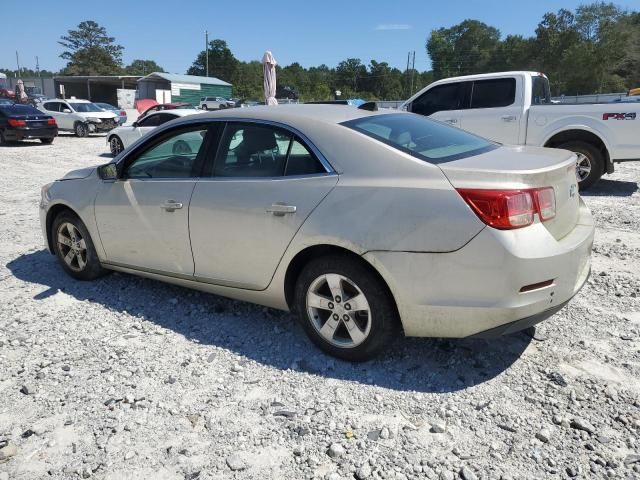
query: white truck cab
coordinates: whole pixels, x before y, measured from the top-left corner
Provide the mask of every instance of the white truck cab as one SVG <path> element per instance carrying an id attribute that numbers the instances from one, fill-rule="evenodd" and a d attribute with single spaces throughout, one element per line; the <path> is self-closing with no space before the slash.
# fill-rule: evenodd
<path id="1" fill-rule="evenodd" d="M 38 109 L 54 117 L 58 125 L 59 130 L 74 132 L 79 137 L 85 137 L 90 133 L 110 131 L 117 126 L 118 122 L 119 116 L 110 111 L 105 111 L 90 101 L 71 98 L 69 99 L 58 99 L 48 100 L 38 105 Z"/>
<path id="2" fill-rule="evenodd" d="M 457 77 L 440 80 L 424 88 L 404 103 L 403 108 L 414 113 L 425 115 L 500 143 L 519 145 L 530 145 L 569 149 L 577 154 L 577 172 L 581 188 L 586 188 L 599 179 L 602 174 L 614 172 L 613 162 L 640 159 L 640 139 L 638 135 L 640 119 L 640 103 L 557 104 L 551 101 L 549 81 L 544 74 L 536 72 L 515 71 Z"/>

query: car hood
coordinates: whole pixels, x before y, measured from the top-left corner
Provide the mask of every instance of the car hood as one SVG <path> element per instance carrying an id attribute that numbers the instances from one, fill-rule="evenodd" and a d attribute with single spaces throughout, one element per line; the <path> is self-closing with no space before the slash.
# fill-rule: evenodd
<path id="1" fill-rule="evenodd" d="M 88 177 L 97 170 L 95 166 L 86 168 L 75 170 L 69 172 L 59 179 L 59 181 L 74 180 L 83 179 Z"/>

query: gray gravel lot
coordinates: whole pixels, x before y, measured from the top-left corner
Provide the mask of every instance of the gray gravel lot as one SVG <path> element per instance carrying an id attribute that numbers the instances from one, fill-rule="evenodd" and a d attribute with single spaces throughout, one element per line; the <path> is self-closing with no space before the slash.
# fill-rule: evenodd
<path id="1" fill-rule="evenodd" d="M 356 479 L 640 478 L 640 190 L 640 162 L 621 165 L 584 197 L 597 221 L 592 277 L 573 303 L 537 328 L 534 340 L 524 333 L 491 341 L 414 339 L 400 340 L 387 355 L 366 364 L 351 364 L 331 359 L 312 347 L 289 314 L 117 273 L 90 284 L 71 280 L 43 248 L 38 218 L 39 187 L 72 169 L 109 161 L 104 136 L 81 139 L 62 134 L 50 147 L 34 143 L 0 148 L 0 266 L 0 480 L 68 479 L 85 478 L 110 479 Z"/>

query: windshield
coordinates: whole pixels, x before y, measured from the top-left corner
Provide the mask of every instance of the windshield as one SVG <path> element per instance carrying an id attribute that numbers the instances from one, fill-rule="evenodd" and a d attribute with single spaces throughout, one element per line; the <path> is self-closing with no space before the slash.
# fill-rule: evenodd
<path id="1" fill-rule="evenodd" d="M 116 108 L 113 106 L 109 104 L 105 103 L 96 103 L 94 104 L 103 109 L 111 110 L 115 110 Z"/>
<path id="2" fill-rule="evenodd" d="M 349 121 L 342 124 L 404 152 L 433 164 L 437 164 L 455 160 L 479 154 L 497 148 L 496 144 L 482 138 L 453 127 L 431 120 L 421 115 L 413 114 L 385 114 L 369 117 L 365 117 Z"/>
<path id="3" fill-rule="evenodd" d="M 69 104 L 72 108 L 75 111 L 80 113 L 97 112 L 101 112 L 102 110 L 96 105 L 92 103 L 75 103 L 69 102 Z"/>

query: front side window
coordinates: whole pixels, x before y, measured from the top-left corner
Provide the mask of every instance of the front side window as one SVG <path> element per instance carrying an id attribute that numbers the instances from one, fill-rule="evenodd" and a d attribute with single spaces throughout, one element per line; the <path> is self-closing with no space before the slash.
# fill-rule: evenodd
<path id="1" fill-rule="evenodd" d="M 447 111 L 464 109 L 468 108 L 469 102 L 469 93 L 471 82 L 458 82 L 449 84 L 439 85 L 429 90 L 412 102 L 411 107 L 411 111 L 418 114 L 428 116 L 440 111 Z"/>
<path id="2" fill-rule="evenodd" d="M 384 114 L 361 118 L 349 121 L 341 124 L 357 131 L 415 157 L 434 164 L 443 163 L 479 154 L 495 149 L 497 145 L 482 138 L 456 128 L 448 126 L 418 115 L 406 114 Z"/>
<path id="3" fill-rule="evenodd" d="M 130 179 L 167 178 L 186 178 L 194 176 L 196 158 L 203 145 L 207 130 L 201 126 L 197 128 L 185 131 L 176 132 L 169 137 L 162 140 L 156 145 L 140 154 L 126 169 L 125 177 Z"/>
<path id="4" fill-rule="evenodd" d="M 512 105 L 515 101 L 516 87 L 516 78 L 500 78 L 498 79 L 492 79 L 475 81 L 473 85 L 471 104 L 471 109 L 493 108 L 504 107 Z"/>
<path id="5" fill-rule="evenodd" d="M 160 123 L 160 116 L 159 114 L 156 114 L 152 115 L 148 115 L 138 122 L 138 126 L 141 127 L 155 127 L 159 125 Z"/>

